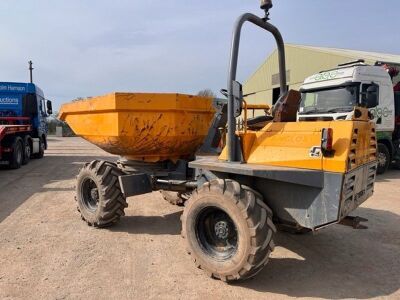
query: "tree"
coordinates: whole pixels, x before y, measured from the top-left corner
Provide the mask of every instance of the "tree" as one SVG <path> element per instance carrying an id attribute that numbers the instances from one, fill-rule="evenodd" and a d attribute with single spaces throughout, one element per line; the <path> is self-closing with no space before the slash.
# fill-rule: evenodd
<path id="1" fill-rule="evenodd" d="M 206 97 L 215 98 L 216 96 L 212 90 L 210 89 L 206 89 L 199 91 L 197 94 L 197 96 Z"/>
<path id="2" fill-rule="evenodd" d="M 58 119 L 58 112 L 55 111 L 51 116 L 47 117 L 47 120 L 46 120 L 48 128 L 48 132 L 51 136 L 52 135 L 56 134 L 56 128 L 58 127 L 62 127 L 63 129 L 63 136 L 75 136 L 74 132 L 72 130 L 67 123 Z"/>

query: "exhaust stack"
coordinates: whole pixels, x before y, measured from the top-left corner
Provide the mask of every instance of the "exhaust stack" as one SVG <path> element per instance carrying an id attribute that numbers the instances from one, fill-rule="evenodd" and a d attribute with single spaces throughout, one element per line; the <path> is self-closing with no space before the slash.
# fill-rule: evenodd
<path id="1" fill-rule="evenodd" d="M 33 83 L 33 70 L 34 68 L 32 67 L 33 63 L 31 60 L 28 62 L 29 64 L 30 80 L 30 83 Z"/>

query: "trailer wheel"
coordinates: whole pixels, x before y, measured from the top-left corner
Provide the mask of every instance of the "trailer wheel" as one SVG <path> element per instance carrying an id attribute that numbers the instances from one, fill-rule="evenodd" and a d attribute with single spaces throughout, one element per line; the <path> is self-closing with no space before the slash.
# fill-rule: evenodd
<path id="1" fill-rule="evenodd" d="M 391 158 L 390 153 L 386 145 L 379 143 L 378 146 L 378 165 L 377 174 L 382 174 L 386 172 L 391 162 Z"/>
<path id="2" fill-rule="evenodd" d="M 22 164 L 25 165 L 29 163 L 32 153 L 31 143 L 31 139 L 29 135 L 28 135 L 24 137 L 24 141 L 23 143 L 24 147 L 24 152 Z"/>
<path id="3" fill-rule="evenodd" d="M 39 152 L 35 154 L 34 153 L 34 158 L 40 159 L 44 157 L 44 154 L 45 146 L 43 138 L 39 137 Z"/>
<path id="4" fill-rule="evenodd" d="M 185 207 L 182 217 L 182 235 L 186 240 L 188 252 L 192 257 L 197 267 L 204 270 L 210 277 L 224 281 L 230 281 L 241 280 L 253 277 L 267 264 L 270 254 L 274 248 L 273 239 L 276 229 L 272 221 L 272 212 L 263 201 L 262 196 L 255 191 L 234 181 L 217 179 L 205 184 L 192 194 Z"/>
<path id="5" fill-rule="evenodd" d="M 114 164 L 106 161 L 99 161 L 95 160 L 85 165 L 80 171 L 77 177 L 76 194 L 76 199 L 78 206 L 78 211 L 80 211 L 82 219 L 88 223 L 88 225 L 98 227 L 107 227 L 117 222 L 124 213 L 124 209 L 128 206 L 125 198 L 121 191 L 118 179 L 118 176 L 125 174 Z"/>
<path id="6" fill-rule="evenodd" d="M 23 160 L 24 153 L 23 150 L 23 142 L 21 138 L 19 137 L 15 137 L 11 146 L 12 150 L 11 156 L 9 160 L 9 167 L 12 169 L 18 169 L 21 167 Z"/>

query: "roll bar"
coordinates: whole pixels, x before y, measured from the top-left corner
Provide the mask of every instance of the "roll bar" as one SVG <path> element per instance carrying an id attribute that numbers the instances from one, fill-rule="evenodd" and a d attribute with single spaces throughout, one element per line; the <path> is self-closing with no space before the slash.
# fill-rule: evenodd
<path id="1" fill-rule="evenodd" d="M 236 128 L 236 118 L 238 111 L 235 112 L 235 107 L 241 108 L 241 103 L 234 104 L 239 100 L 235 99 L 234 88 L 236 80 L 238 60 L 239 50 L 241 31 L 244 23 L 249 22 L 271 33 L 274 37 L 276 41 L 278 52 L 279 60 L 280 92 L 281 96 L 287 93 L 285 55 L 284 42 L 281 34 L 277 28 L 271 24 L 267 22 L 268 18 L 263 19 L 251 13 L 246 13 L 238 18 L 234 26 L 229 69 L 228 82 L 228 122 L 227 145 L 227 154 L 229 162 L 236 162 L 241 160 L 237 156 L 237 152 L 238 142 L 235 134 Z M 239 99 L 240 102 L 243 100 Z"/>

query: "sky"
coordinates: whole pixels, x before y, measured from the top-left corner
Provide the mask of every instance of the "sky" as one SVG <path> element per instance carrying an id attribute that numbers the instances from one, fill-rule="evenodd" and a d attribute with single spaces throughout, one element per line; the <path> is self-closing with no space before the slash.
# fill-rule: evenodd
<path id="1" fill-rule="evenodd" d="M 194 94 L 203 89 L 210 88 L 216 93 L 226 86 L 232 29 L 235 20 L 241 13 L 250 12 L 262 16 L 258 0 L 166 0 L 162 1 L 144 0 L 71 0 L 65 1 L 43 0 L 0 0 L 0 81 L 14 81 L 25 82 L 29 81 L 28 60 L 34 61 L 34 82 L 44 90 L 46 98 L 53 100 L 55 111 L 61 104 L 79 97 L 95 96 L 117 91 L 124 92 L 174 92 Z M 369 0 L 275 0 L 270 21 L 280 29 L 286 43 L 353 49 L 358 50 L 400 54 L 400 17 L 400 0 L 373 1 Z M 245 81 L 276 47 L 271 36 L 251 25 L 245 25 L 242 35 L 238 72 L 238 81 Z"/>

